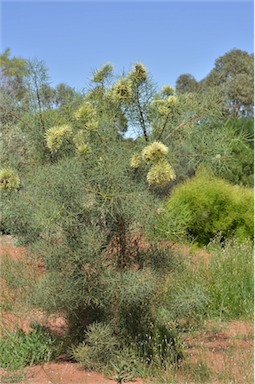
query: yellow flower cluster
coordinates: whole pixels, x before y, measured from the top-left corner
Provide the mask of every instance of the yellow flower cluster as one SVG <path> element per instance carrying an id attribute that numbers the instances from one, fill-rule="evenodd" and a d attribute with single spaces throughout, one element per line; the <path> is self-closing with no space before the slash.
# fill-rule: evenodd
<path id="1" fill-rule="evenodd" d="M 174 91 L 175 92 L 173 87 L 166 85 L 167 86 L 163 86 L 161 91 L 162 95 L 167 97 L 172 96 L 174 95 Z"/>
<path id="2" fill-rule="evenodd" d="M 161 100 L 161 101 L 157 103 L 157 110 L 159 114 L 159 115 L 163 116 L 167 116 L 168 115 L 170 111 L 168 106 L 166 100 Z"/>
<path id="3" fill-rule="evenodd" d="M 111 74 L 113 70 L 113 66 L 110 64 L 106 64 L 101 67 L 101 68 L 96 71 L 93 77 L 93 81 L 97 83 L 102 83 L 105 79 L 105 78 Z"/>
<path id="4" fill-rule="evenodd" d="M 173 169 L 168 162 L 164 159 L 162 159 L 152 166 L 147 175 L 147 180 L 149 185 L 155 185 L 159 187 L 163 187 L 164 186 L 169 182 L 175 179 L 176 177 L 175 173 Z"/>
<path id="5" fill-rule="evenodd" d="M 136 169 L 138 169 L 140 165 L 141 161 L 141 157 L 139 153 L 135 153 L 132 157 L 130 163 L 131 168 Z"/>
<path id="6" fill-rule="evenodd" d="M 85 128 L 91 131 L 95 131 L 98 127 L 97 114 L 96 108 L 89 102 L 85 102 L 74 114 L 74 116 L 76 119 L 84 124 Z"/>
<path id="7" fill-rule="evenodd" d="M 90 152 L 90 148 L 88 144 L 85 142 L 86 136 L 86 132 L 83 130 L 79 130 L 77 134 L 74 136 L 73 141 L 75 145 L 76 149 L 77 152 L 81 154 L 86 154 Z"/>
<path id="8" fill-rule="evenodd" d="M 147 179 L 149 186 L 154 185 L 158 187 L 163 187 L 169 182 L 175 179 L 176 177 L 175 173 L 173 169 L 166 159 L 166 154 L 167 156 L 169 150 L 167 146 L 160 142 L 155 141 L 151 144 L 145 147 L 140 155 L 139 153 L 136 153 L 132 156 L 130 164 L 132 168 L 136 169 L 140 167 L 141 158 L 146 162 L 151 164 L 151 167 L 147 175 Z"/>
<path id="9" fill-rule="evenodd" d="M 140 83 L 146 81 L 147 79 L 147 69 L 144 64 L 140 63 L 136 63 L 133 68 L 133 71 L 131 75 L 136 81 Z"/>
<path id="10" fill-rule="evenodd" d="M 20 179 L 17 173 L 17 172 L 10 168 L 5 168 L 0 170 L 0 190 L 4 191 L 9 190 L 16 190 L 19 188 L 20 184 Z"/>
<path id="11" fill-rule="evenodd" d="M 169 96 L 167 100 L 167 103 L 168 107 L 174 107 L 176 105 L 177 101 L 177 97 L 172 95 L 173 96 Z"/>
<path id="12" fill-rule="evenodd" d="M 114 99 L 121 101 L 124 100 L 129 100 L 132 95 L 132 86 L 130 80 L 126 78 L 122 78 L 114 84 L 113 89 L 113 95 Z"/>
<path id="13" fill-rule="evenodd" d="M 72 131 L 70 127 L 67 125 L 62 125 L 64 126 L 53 127 L 47 130 L 45 135 L 46 143 L 47 147 L 53 152 L 56 152 L 61 146 L 65 138 L 69 137 Z"/>
<path id="14" fill-rule="evenodd" d="M 91 152 L 91 149 L 89 145 L 85 143 L 81 144 L 80 146 L 76 147 L 78 153 L 83 155 L 87 154 Z"/>
<path id="15" fill-rule="evenodd" d="M 177 97 L 172 95 L 165 99 L 157 100 L 155 101 L 157 110 L 160 115 L 162 116 L 166 116 L 170 113 L 172 108 L 177 104 Z"/>
<path id="16" fill-rule="evenodd" d="M 142 154 L 142 158 L 147 162 L 152 163 L 150 162 L 154 163 L 160 160 L 166 156 L 169 150 L 168 147 L 163 144 L 163 143 L 155 141 L 156 142 L 154 142 L 143 149 Z"/>

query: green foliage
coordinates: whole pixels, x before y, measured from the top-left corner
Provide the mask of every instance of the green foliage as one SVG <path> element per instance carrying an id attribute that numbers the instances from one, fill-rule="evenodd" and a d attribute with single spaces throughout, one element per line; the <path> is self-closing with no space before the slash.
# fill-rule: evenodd
<path id="1" fill-rule="evenodd" d="M 254 55 L 237 49 L 233 49 L 222 56 L 221 56 L 216 60 L 214 68 L 205 80 L 205 84 L 210 86 L 211 85 L 220 84 L 223 88 L 230 113 L 235 117 L 240 116 L 253 116 L 254 92 Z"/>
<path id="2" fill-rule="evenodd" d="M 209 303 L 209 294 L 207 290 L 204 285 L 200 282 L 193 282 L 195 281 L 190 279 L 192 278 L 191 274 L 188 274 L 188 278 L 182 273 L 178 273 L 178 276 L 175 277 L 175 281 L 168 285 L 169 295 L 168 310 L 169 314 L 169 318 L 180 323 L 183 322 L 183 325 L 187 326 L 188 325 L 201 324 L 207 314 L 207 310 Z M 187 273 L 187 269 L 185 272 Z"/>
<path id="3" fill-rule="evenodd" d="M 180 342 L 175 331 L 171 330 L 164 326 L 157 324 L 150 323 L 146 334 L 138 334 L 136 338 L 131 342 L 122 337 L 116 337 L 111 326 L 103 323 L 95 323 L 90 325 L 85 333 L 85 341 L 72 349 L 72 355 L 85 369 L 94 370 L 113 369 L 118 372 L 118 377 L 123 376 L 122 380 L 129 375 L 139 371 L 139 367 L 143 364 L 148 365 L 152 364 L 159 367 L 163 367 L 170 366 L 177 363 L 182 356 L 182 352 Z"/>
<path id="4" fill-rule="evenodd" d="M 72 354 L 75 359 L 86 369 L 91 370 L 101 370 L 111 363 L 110 362 L 114 360 L 119 352 L 120 347 L 118 339 L 113 335 L 113 331 L 109 324 L 95 323 L 90 325 L 85 333 L 85 341 L 73 349 Z"/>
<path id="5" fill-rule="evenodd" d="M 225 114 L 234 118 L 245 117 L 253 117 L 254 93 L 254 55 L 238 49 L 233 49 L 216 59 L 214 67 L 206 77 L 199 82 L 197 82 L 193 76 L 189 74 L 183 74 L 179 76 L 176 82 L 176 89 L 178 94 L 185 93 L 198 93 L 211 88 L 220 87 L 224 94 L 225 106 Z"/>
<path id="6" fill-rule="evenodd" d="M 136 370 L 129 364 L 123 361 L 120 362 L 120 363 L 116 365 L 112 363 L 112 366 L 114 370 L 115 374 L 114 378 L 117 383 L 122 384 L 120 383 L 131 381 L 136 375 Z"/>
<path id="7" fill-rule="evenodd" d="M 239 120 L 231 119 L 227 120 L 224 125 L 223 129 L 227 129 L 234 134 L 232 145 L 231 144 L 229 155 L 229 159 L 224 167 L 220 167 L 220 163 L 217 168 L 217 174 L 234 184 L 239 184 L 244 185 L 249 187 L 253 187 L 254 183 L 254 119 L 240 119 Z M 219 159 L 219 163 L 222 161 Z"/>
<path id="8" fill-rule="evenodd" d="M 198 87 L 198 83 L 194 77 L 190 74 L 183 74 L 179 76 L 176 81 L 176 92 L 179 93 L 196 92 Z"/>
<path id="9" fill-rule="evenodd" d="M 24 81 L 24 77 L 26 73 L 26 60 L 22 58 L 18 57 L 10 57 L 10 53 L 11 53 L 8 47 L 0 56 L 1 81 L 1 92 L 3 92 L 7 95 L 11 95 L 15 100 L 20 101 L 24 96 L 26 92 Z"/>
<path id="10" fill-rule="evenodd" d="M 163 213 L 159 219 L 158 230 L 161 236 L 172 239 L 174 238 L 193 239 L 200 244 L 206 244 L 219 233 L 225 238 L 235 236 L 241 241 L 253 237 L 253 192 L 243 187 L 233 186 L 222 180 L 215 177 L 207 171 L 202 169 L 197 175 L 183 184 L 176 187 L 168 199 Z"/>
<path id="11" fill-rule="evenodd" d="M 205 276 L 204 282 L 208 291 L 209 296 L 208 317 L 216 317 L 224 320 L 237 319 L 253 319 L 254 311 L 254 286 L 253 263 L 253 244 L 247 241 L 241 244 L 234 240 L 223 245 L 216 242 L 210 244 L 208 249 L 212 251 L 212 256 L 210 264 Z"/>
<path id="12" fill-rule="evenodd" d="M 202 325 L 204 320 L 211 319 L 226 321 L 241 319 L 253 319 L 253 313 L 254 304 L 253 300 L 254 294 L 253 257 L 253 246 L 250 241 L 246 241 L 241 244 L 234 240 L 221 243 L 217 237 L 209 245 L 206 250 L 208 253 L 203 256 L 208 260 L 199 262 L 194 260 L 192 254 L 188 256 L 184 262 L 178 266 L 171 276 L 166 282 L 165 293 L 162 299 L 165 303 L 164 310 L 161 310 L 161 317 L 166 318 L 170 321 L 174 322 L 180 329 L 197 329 Z"/>
<path id="13" fill-rule="evenodd" d="M 56 340 L 53 339 L 47 329 L 40 326 L 35 326 L 33 330 L 26 334 L 20 329 L 16 329 L 12 331 L 6 330 L 2 331 L 3 333 L 0 339 L 0 364 L 2 368 L 9 370 L 16 370 L 24 367 L 28 365 L 38 364 L 42 362 L 48 362 L 56 357 L 60 350 L 60 345 L 58 345 Z"/>

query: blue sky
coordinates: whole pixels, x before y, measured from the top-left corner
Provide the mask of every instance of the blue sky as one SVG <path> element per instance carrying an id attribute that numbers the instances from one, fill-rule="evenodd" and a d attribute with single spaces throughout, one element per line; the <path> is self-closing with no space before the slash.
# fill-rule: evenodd
<path id="1" fill-rule="evenodd" d="M 254 52 L 253 27 L 253 2 L 249 0 L 235 1 L 190 1 L 138 1 L 61 1 L 1 1 L 1 52 L 7 47 L 11 48 L 12 55 L 28 58 L 36 57 L 46 63 L 53 86 L 63 81 L 79 90 L 86 87 L 92 72 L 106 62 L 112 63 L 117 74 L 131 69 L 133 62 L 143 62 L 160 88 L 164 84 L 175 85 L 176 80 L 180 74 L 191 73 L 198 81 L 205 77 L 213 67 L 215 59 L 233 48 L 244 50 L 250 53 Z"/>

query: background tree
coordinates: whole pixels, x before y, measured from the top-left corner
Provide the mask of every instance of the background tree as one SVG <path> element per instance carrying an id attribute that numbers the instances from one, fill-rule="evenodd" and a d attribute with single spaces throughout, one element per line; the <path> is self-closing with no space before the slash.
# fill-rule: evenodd
<path id="1" fill-rule="evenodd" d="M 18 101 L 20 101 L 24 95 L 25 91 L 24 77 L 26 72 L 26 60 L 20 57 L 16 57 L 10 58 L 11 51 L 8 47 L 0 56 L 0 66 L 1 92 L 5 91 L 5 94 L 10 94 Z"/>
<path id="2" fill-rule="evenodd" d="M 179 76 L 176 81 L 176 91 L 177 93 L 181 93 L 196 92 L 198 87 L 198 83 L 193 75 L 189 74 L 183 74 Z"/>
<path id="3" fill-rule="evenodd" d="M 220 87 L 224 95 L 226 106 L 226 110 L 225 112 L 227 116 L 236 118 L 243 117 L 253 117 L 254 111 L 254 55 L 238 49 L 233 49 L 216 59 L 214 67 L 206 77 L 197 83 L 195 79 L 191 74 L 184 74 L 179 76 L 176 82 L 176 89 L 178 93 L 195 92 L 200 92 L 207 89 L 215 87 Z"/>
<path id="4" fill-rule="evenodd" d="M 201 81 L 201 86 L 204 87 L 220 86 L 223 88 L 226 101 L 230 115 L 234 117 L 253 117 L 254 101 L 254 55 L 237 49 L 233 49 L 222 56 L 220 56 L 215 62 L 214 67 L 207 77 Z"/>

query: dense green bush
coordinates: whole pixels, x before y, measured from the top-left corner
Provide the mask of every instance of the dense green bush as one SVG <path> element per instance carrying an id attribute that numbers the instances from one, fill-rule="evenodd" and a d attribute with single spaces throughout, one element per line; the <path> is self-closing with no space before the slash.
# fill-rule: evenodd
<path id="1" fill-rule="evenodd" d="M 247 188 L 238 186 L 234 186 L 223 180 L 216 177 L 202 168 L 193 178 L 176 187 L 169 197 L 165 205 L 165 208 L 158 221 L 157 227 L 157 231 L 160 236 L 171 239 L 189 239 L 194 240 L 200 244 L 206 244 L 219 233 L 225 238 L 234 236 L 241 241 L 252 238 L 253 234 L 253 191 Z"/>

